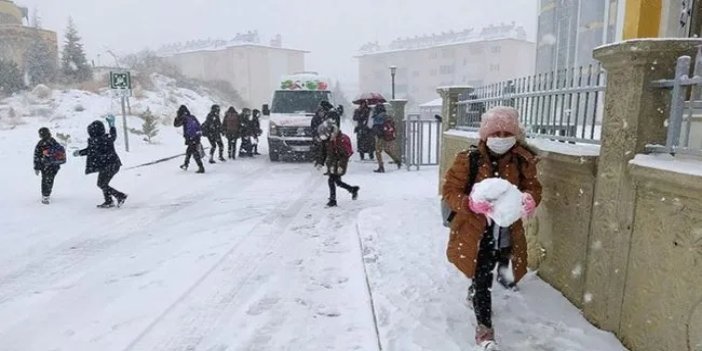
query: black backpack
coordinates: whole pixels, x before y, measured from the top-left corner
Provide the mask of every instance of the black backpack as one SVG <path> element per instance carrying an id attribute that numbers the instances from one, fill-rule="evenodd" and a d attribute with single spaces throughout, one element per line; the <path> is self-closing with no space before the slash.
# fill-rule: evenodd
<path id="1" fill-rule="evenodd" d="M 480 160 L 481 156 L 479 151 L 476 147 L 472 146 L 469 153 L 469 170 L 467 182 L 464 189 L 464 194 L 470 195 L 473 187 L 479 170 L 480 164 Z M 442 200 L 441 207 L 442 212 L 443 224 L 445 227 L 450 228 L 452 222 L 456 215 L 456 212 L 451 209 L 446 202 L 447 201 Z"/>

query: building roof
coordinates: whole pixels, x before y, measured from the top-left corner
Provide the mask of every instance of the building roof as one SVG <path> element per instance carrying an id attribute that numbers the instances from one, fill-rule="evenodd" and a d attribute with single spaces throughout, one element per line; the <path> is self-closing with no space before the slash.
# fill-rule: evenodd
<path id="1" fill-rule="evenodd" d="M 442 107 L 443 103 L 443 99 L 442 98 L 438 98 L 436 99 L 423 104 L 419 105 L 420 108 L 429 108 Z"/>
<path id="2" fill-rule="evenodd" d="M 257 32 L 250 32 L 245 35 L 238 34 L 234 39 L 228 40 L 211 40 L 213 39 L 191 41 L 183 43 L 168 44 L 160 48 L 156 53 L 159 56 L 165 57 L 189 53 L 209 51 L 213 52 L 238 47 L 256 47 L 274 50 L 280 50 L 307 53 L 310 51 L 282 47 L 280 37 L 273 40 L 271 45 L 260 44 Z"/>
<path id="3" fill-rule="evenodd" d="M 527 41 L 527 37 L 526 32 L 523 27 L 513 24 L 486 27 L 479 31 L 472 29 L 467 29 L 460 32 L 452 32 L 420 36 L 416 36 L 412 38 L 400 38 L 396 39 L 387 45 L 381 45 L 376 42 L 368 43 L 362 46 L 359 50 L 359 57 L 398 52 L 429 49 L 433 48 L 467 44 L 468 43 L 484 42 L 510 39 L 514 40 Z"/>

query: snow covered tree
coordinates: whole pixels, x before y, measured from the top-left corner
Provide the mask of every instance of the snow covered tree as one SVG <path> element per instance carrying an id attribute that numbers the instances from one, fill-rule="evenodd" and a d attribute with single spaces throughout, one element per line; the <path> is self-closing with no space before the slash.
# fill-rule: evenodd
<path id="1" fill-rule="evenodd" d="M 19 91 L 25 88 L 23 76 L 16 63 L 11 61 L 8 61 L 0 59 L 0 93 L 11 94 Z"/>
<path id="2" fill-rule="evenodd" d="M 57 73 L 58 67 L 51 50 L 44 40 L 36 36 L 25 54 L 26 69 L 29 79 L 29 83 L 33 86 L 53 82 Z"/>
<path id="3" fill-rule="evenodd" d="M 158 123 L 158 118 L 153 115 L 153 114 L 148 107 L 147 110 L 139 116 L 143 120 L 142 129 L 138 130 L 134 128 L 129 129 L 133 134 L 145 136 L 144 140 L 151 144 L 153 138 L 157 136 L 159 131 L 157 121 Z"/>
<path id="4" fill-rule="evenodd" d="M 69 18 L 68 26 L 66 30 L 65 39 L 62 55 L 61 66 L 62 73 L 65 79 L 70 82 L 83 82 L 92 79 L 93 75 L 92 69 L 88 63 L 80 37 L 72 18 Z"/>

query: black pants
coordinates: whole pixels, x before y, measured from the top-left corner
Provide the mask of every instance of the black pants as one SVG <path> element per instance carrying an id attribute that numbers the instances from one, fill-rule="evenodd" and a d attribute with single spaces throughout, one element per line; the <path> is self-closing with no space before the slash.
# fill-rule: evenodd
<path id="1" fill-rule="evenodd" d="M 240 150 L 240 155 L 244 155 L 251 156 L 253 155 L 253 146 L 252 142 L 251 137 L 242 137 L 241 149 Z"/>
<path id="2" fill-rule="evenodd" d="M 234 135 L 228 135 L 226 136 L 228 143 L 228 158 L 232 159 L 236 159 L 236 154 L 237 142 L 239 138 L 238 136 Z"/>
<path id="3" fill-rule="evenodd" d="M 330 192 L 330 200 L 336 200 L 336 187 L 338 186 L 350 192 L 351 192 L 353 187 L 343 182 L 341 176 L 337 175 L 329 175 L 328 183 Z"/>
<path id="4" fill-rule="evenodd" d="M 120 192 L 109 185 L 109 184 L 112 179 L 119 171 L 120 167 L 119 166 L 115 167 L 109 167 L 100 171 L 98 177 L 97 186 L 102 190 L 105 201 L 105 203 L 112 203 L 113 201 L 112 197 L 119 199 L 125 197 L 125 194 Z"/>
<path id="5" fill-rule="evenodd" d="M 500 269 L 508 269 L 511 252 L 511 248 L 496 249 L 495 239 L 492 233 L 494 227 L 489 227 L 483 238 L 480 242 L 475 275 L 473 282 L 474 295 L 473 300 L 474 310 L 477 322 L 489 328 L 492 328 L 492 300 L 491 293 L 493 281 L 493 273 L 495 266 L 499 264 Z"/>
<path id="6" fill-rule="evenodd" d="M 210 154 L 213 158 L 215 154 L 218 147 L 219 149 L 219 154 L 220 158 L 223 158 L 224 147 L 222 141 L 221 136 L 217 135 L 218 136 L 212 136 L 208 137 L 208 140 L 211 146 Z"/>
<path id="7" fill-rule="evenodd" d="M 46 166 L 41 171 L 42 178 L 41 185 L 42 196 L 47 197 L 51 195 L 54 183 L 55 176 L 56 176 L 60 168 L 59 166 Z"/>
<path id="8" fill-rule="evenodd" d="M 191 157 L 194 157 L 196 163 L 200 168 L 204 168 L 202 161 L 202 156 L 204 155 L 200 155 L 200 147 L 199 143 L 189 143 L 186 150 L 185 166 L 187 167 L 189 165 Z"/>

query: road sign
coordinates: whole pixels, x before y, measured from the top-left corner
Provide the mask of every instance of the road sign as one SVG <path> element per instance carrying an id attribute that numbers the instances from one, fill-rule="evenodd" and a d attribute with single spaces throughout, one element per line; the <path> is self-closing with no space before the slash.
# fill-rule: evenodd
<path id="1" fill-rule="evenodd" d="M 110 88 L 120 90 L 127 90 L 131 89 L 131 76 L 129 72 L 110 72 Z"/>

